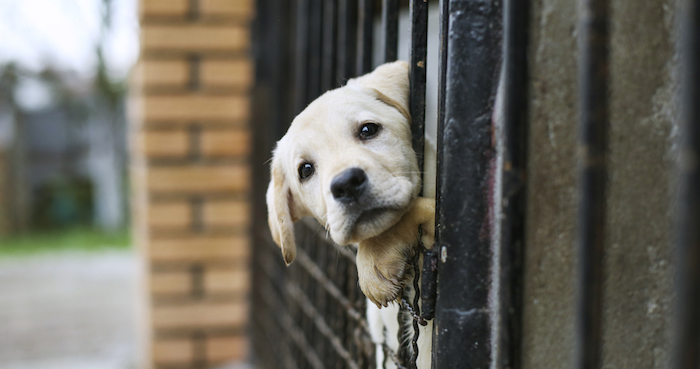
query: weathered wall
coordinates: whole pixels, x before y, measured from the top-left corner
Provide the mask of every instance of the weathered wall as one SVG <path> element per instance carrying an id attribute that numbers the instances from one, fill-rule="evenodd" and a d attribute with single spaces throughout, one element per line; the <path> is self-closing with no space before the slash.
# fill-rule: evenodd
<path id="1" fill-rule="evenodd" d="M 604 368 L 664 368 L 668 366 L 672 271 L 670 238 L 673 155 L 674 85 L 673 77 L 675 48 L 673 14 L 676 8 L 673 0 L 612 0 L 611 117 L 606 255 L 606 280 L 604 300 Z M 525 368 L 562 368 L 571 366 L 574 340 L 576 203 L 576 129 L 578 117 L 577 90 L 577 2 L 562 0 L 538 0 L 533 2 L 531 42 L 529 54 L 531 79 L 529 182 L 526 262 L 523 360 Z"/>
<path id="2" fill-rule="evenodd" d="M 225 361 L 245 359 L 247 355 L 245 328 L 248 318 L 247 305 L 248 276 L 249 170 L 247 159 L 250 145 L 248 95 L 253 79 L 249 37 L 254 5 L 253 0 L 141 0 L 141 56 L 132 86 L 134 94 L 131 111 L 135 116 L 133 161 L 134 189 L 134 216 L 140 250 L 144 263 L 144 293 L 147 303 L 142 312 L 144 367 L 169 368 L 195 368 L 212 367 Z"/>

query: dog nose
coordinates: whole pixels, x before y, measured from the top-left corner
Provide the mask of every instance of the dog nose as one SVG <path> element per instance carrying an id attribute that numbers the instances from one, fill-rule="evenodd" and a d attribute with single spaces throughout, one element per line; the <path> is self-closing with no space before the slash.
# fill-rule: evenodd
<path id="1" fill-rule="evenodd" d="M 364 190 L 367 179 L 365 172 L 359 168 L 349 168 L 338 175 L 331 181 L 331 191 L 335 199 L 340 202 L 349 203 L 357 201 Z"/>

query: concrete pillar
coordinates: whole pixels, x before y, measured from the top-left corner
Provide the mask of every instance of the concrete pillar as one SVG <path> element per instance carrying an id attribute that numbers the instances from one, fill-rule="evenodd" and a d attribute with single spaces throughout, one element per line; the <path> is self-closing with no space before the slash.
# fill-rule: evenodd
<path id="1" fill-rule="evenodd" d="M 675 106 L 674 99 L 677 83 L 674 79 L 675 63 L 674 0 L 612 0 L 611 109 L 606 266 L 603 368 L 668 368 L 672 288 L 672 213 Z M 577 2 L 562 0 L 537 0 L 533 2 L 531 41 L 529 54 L 531 79 L 529 183 L 525 277 L 525 292 L 523 368 L 563 368 L 572 365 L 574 337 L 576 204 L 576 128 L 579 112 L 577 102 Z"/>

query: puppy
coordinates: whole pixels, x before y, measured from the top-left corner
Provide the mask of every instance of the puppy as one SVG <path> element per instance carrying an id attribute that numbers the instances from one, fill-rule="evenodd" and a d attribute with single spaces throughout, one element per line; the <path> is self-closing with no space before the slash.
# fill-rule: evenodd
<path id="1" fill-rule="evenodd" d="M 358 248 L 356 260 L 360 286 L 367 298 L 378 307 L 386 306 L 398 298 L 405 283 L 408 259 L 416 253 L 422 228 L 422 242 L 425 247 L 432 247 L 434 235 L 434 200 L 418 197 L 421 186 L 421 177 L 411 142 L 410 117 L 408 110 L 409 81 L 407 63 L 399 61 L 381 66 L 371 73 L 349 81 L 346 86 L 325 93 L 314 101 L 294 119 L 287 133 L 277 144 L 271 164 L 271 180 L 266 195 L 269 225 L 274 241 L 280 246 L 286 263 L 291 263 L 297 255 L 292 224 L 301 217 L 312 216 L 324 225 L 333 241 L 340 245 L 356 244 Z"/>

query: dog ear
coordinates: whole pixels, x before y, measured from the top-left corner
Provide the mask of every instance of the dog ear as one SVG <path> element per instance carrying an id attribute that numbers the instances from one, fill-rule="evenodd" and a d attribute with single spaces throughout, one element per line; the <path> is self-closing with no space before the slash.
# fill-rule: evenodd
<path id="1" fill-rule="evenodd" d="M 296 247 L 294 235 L 294 221 L 291 210 L 293 205 L 293 200 L 290 189 L 286 181 L 284 172 L 281 164 L 276 159 L 272 159 L 271 178 L 266 195 L 266 199 L 268 210 L 268 221 L 270 230 L 274 241 L 281 249 L 286 264 L 288 265 L 296 258 Z"/>
<path id="2" fill-rule="evenodd" d="M 348 86 L 359 86 L 371 89 L 377 92 L 376 97 L 380 100 L 398 109 L 403 115 L 408 117 L 409 105 L 409 66 L 407 62 L 403 61 L 395 61 L 395 62 L 383 64 L 370 73 L 365 75 L 348 81 Z"/>

